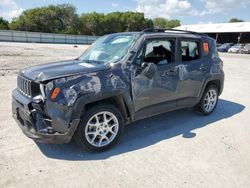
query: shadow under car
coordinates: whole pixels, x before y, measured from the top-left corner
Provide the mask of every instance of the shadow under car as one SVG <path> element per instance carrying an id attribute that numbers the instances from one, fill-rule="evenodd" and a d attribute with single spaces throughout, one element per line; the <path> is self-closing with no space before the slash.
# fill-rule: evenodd
<path id="1" fill-rule="evenodd" d="M 212 114 L 208 116 L 199 116 L 190 110 L 184 110 L 186 109 L 171 112 L 135 122 L 125 127 L 124 135 L 118 143 L 113 147 L 109 150 L 104 152 L 98 153 L 92 153 L 86 152 L 77 147 L 77 146 L 72 140 L 70 143 L 58 145 L 54 144 L 46 144 L 36 143 L 44 155 L 50 158 L 58 159 L 63 160 L 70 160 L 74 161 L 81 160 L 102 160 L 108 158 L 112 156 L 118 155 L 147 147 L 156 143 L 176 136 L 181 135 L 185 138 L 191 139 L 195 137 L 196 133 L 191 132 L 196 129 L 201 128 L 223 119 L 229 118 L 239 113 L 244 110 L 245 106 L 237 103 L 233 102 L 227 100 L 219 99 L 218 106 Z"/>

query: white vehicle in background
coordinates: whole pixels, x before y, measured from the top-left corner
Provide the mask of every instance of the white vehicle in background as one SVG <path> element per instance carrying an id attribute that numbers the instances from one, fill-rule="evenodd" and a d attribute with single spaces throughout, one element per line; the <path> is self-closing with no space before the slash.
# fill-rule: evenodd
<path id="1" fill-rule="evenodd" d="M 235 44 L 235 45 L 231 47 L 228 51 L 230 53 L 242 53 L 242 49 L 243 49 L 245 45 L 243 44 Z"/>
<path id="2" fill-rule="evenodd" d="M 250 43 L 248 44 L 246 44 L 242 50 L 242 53 L 246 54 L 250 54 Z"/>

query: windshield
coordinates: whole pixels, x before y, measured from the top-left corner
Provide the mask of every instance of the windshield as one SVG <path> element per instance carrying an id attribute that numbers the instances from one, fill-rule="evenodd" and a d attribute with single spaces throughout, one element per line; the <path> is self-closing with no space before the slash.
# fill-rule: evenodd
<path id="1" fill-rule="evenodd" d="M 79 58 L 80 60 L 85 61 L 91 63 L 93 62 L 106 64 L 107 63 L 114 63 L 122 59 L 127 53 L 129 49 L 135 42 L 139 35 L 138 34 L 130 33 L 122 34 L 115 34 L 104 36 L 100 38 L 92 44 L 90 48 L 85 51 Z"/>

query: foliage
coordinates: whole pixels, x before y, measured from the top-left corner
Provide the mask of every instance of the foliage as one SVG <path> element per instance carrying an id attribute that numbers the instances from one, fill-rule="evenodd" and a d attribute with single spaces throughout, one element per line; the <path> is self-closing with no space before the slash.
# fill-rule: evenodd
<path id="1" fill-rule="evenodd" d="M 245 22 L 243 20 L 236 18 L 231 18 L 229 21 L 229 23 L 241 22 Z"/>
<path id="2" fill-rule="evenodd" d="M 160 18 L 155 18 L 153 21 L 155 28 L 164 28 L 169 29 L 180 26 L 180 21 L 176 19 L 170 20 L 168 20 L 164 18 L 158 17 Z"/>
<path id="3" fill-rule="evenodd" d="M 77 34 L 77 29 L 79 24 L 79 19 L 76 13 L 76 11 L 75 7 L 65 4 L 61 4 L 63 5 L 50 5 L 46 7 L 36 8 L 24 11 L 19 17 L 15 19 L 10 23 L 9 27 L 14 30 L 35 31 L 39 32 L 60 33 L 70 33 Z"/>
<path id="4" fill-rule="evenodd" d="M 153 24 L 152 20 L 146 19 L 145 20 L 144 15 L 143 13 L 133 12 L 114 12 L 106 14 L 99 13 L 93 12 L 95 13 L 91 13 L 83 14 L 80 16 L 81 28 L 80 30 L 81 34 L 86 34 L 101 35 L 118 32 L 131 31 L 140 31 L 144 29 L 149 27 L 153 27 Z"/>
<path id="5" fill-rule="evenodd" d="M 8 23 L 9 24 L 7 20 L 4 20 L 1 16 L 0 19 L 0 29 L 4 29 L 5 30 L 9 29 Z"/>
<path id="6" fill-rule="evenodd" d="M 146 28 L 151 28 L 156 27 L 167 28 L 171 28 L 176 27 L 180 25 L 180 20 L 167 20 L 163 18 L 157 18 L 153 20 L 145 18 L 143 13 L 135 12 L 114 12 L 106 14 L 93 12 L 91 13 L 84 13 L 79 16 L 77 15 L 75 7 L 71 5 L 67 4 L 62 4 L 58 5 L 51 5 L 43 7 L 31 9 L 25 11 L 18 17 L 12 20 L 8 27 L 13 30 L 18 30 L 38 32 L 59 33 L 77 34 L 94 35 L 100 36 L 101 35 L 112 33 L 128 31 L 140 31 Z"/>
<path id="7" fill-rule="evenodd" d="M 153 21 L 155 29 L 156 28 L 165 28 L 166 26 L 167 20 L 164 18 L 155 18 Z"/>

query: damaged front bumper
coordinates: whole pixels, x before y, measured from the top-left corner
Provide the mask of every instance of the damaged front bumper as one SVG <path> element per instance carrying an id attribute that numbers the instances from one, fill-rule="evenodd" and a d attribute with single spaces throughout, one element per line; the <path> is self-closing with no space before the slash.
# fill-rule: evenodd
<path id="1" fill-rule="evenodd" d="M 60 117 L 48 117 L 41 109 L 40 105 L 25 97 L 17 89 L 12 92 L 12 114 L 15 119 L 25 135 L 30 138 L 34 139 L 36 141 L 43 143 L 66 143 L 70 141 L 81 119 L 74 119 L 69 122 Z M 60 123 L 64 128 L 65 126 L 68 128 L 58 131 L 53 129 L 54 126 L 60 127 Z"/>

